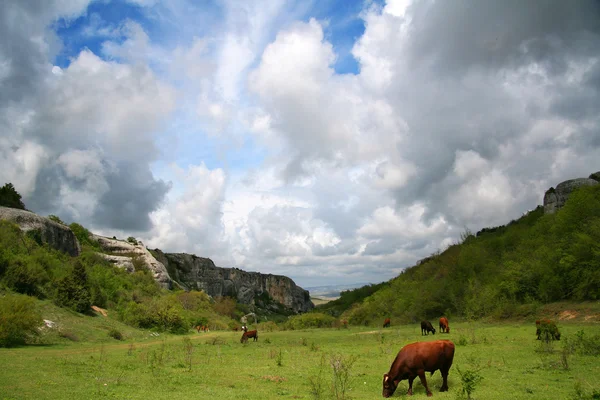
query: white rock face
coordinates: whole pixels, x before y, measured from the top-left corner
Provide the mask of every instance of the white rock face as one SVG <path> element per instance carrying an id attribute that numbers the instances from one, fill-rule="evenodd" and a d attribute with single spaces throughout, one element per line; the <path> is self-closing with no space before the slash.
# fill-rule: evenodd
<path id="1" fill-rule="evenodd" d="M 140 240 L 137 245 L 122 240 L 114 239 L 92 234 L 91 239 L 96 240 L 100 245 L 104 251 L 112 253 L 111 255 L 99 254 L 106 259 L 118 266 L 126 269 L 132 273 L 135 269 L 133 259 L 137 258 L 148 268 L 152 271 L 155 280 L 164 288 L 171 289 L 173 283 L 164 265 L 156 259 L 152 255 L 146 248 Z"/>
<path id="2" fill-rule="evenodd" d="M 0 206 L 0 220 L 6 220 L 18 225 L 22 231 L 26 232 L 34 230 L 39 230 L 42 242 L 47 244 L 51 247 L 58 250 L 63 251 L 73 256 L 77 256 L 81 253 L 80 245 L 74 234 L 68 226 L 55 222 L 45 217 L 43 217 L 29 211 L 5 207 Z"/>

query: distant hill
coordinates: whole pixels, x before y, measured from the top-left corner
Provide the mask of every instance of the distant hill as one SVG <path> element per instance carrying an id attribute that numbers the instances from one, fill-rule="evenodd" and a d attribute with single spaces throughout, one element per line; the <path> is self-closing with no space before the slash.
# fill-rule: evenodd
<path id="1" fill-rule="evenodd" d="M 503 226 L 483 229 L 476 234 L 466 234 L 460 243 L 451 246 L 441 253 L 430 256 L 404 271 L 397 277 L 383 284 L 355 289 L 333 302 L 318 306 L 317 310 L 347 318 L 351 324 L 377 324 L 388 316 L 399 322 L 416 322 L 425 318 L 434 319 L 442 315 L 473 319 L 485 317 L 500 318 L 521 317 L 534 314 L 541 305 L 561 301 L 600 301 L 600 185 L 584 185 L 573 190 L 562 207 L 555 212 L 545 214 L 542 206 Z"/>
<path id="2" fill-rule="evenodd" d="M 339 298 L 342 291 L 350 290 L 368 285 L 368 283 L 359 283 L 339 285 L 327 285 L 310 287 L 304 288 L 310 292 L 311 297 L 325 298 L 330 299 L 335 299 Z"/>

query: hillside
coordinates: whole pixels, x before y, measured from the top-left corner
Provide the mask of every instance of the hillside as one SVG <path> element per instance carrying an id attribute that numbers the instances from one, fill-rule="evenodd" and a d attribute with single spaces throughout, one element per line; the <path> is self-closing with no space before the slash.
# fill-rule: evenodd
<path id="1" fill-rule="evenodd" d="M 472 319 L 487 317 L 500 319 L 526 316 L 535 313 L 542 305 L 562 301 L 595 301 L 600 299 L 600 185 L 580 187 L 574 191 L 561 209 L 554 213 L 545 215 L 541 206 L 504 226 L 484 229 L 475 235 L 465 234 L 462 241 L 408 269 L 371 294 L 367 288 L 355 290 L 353 302 L 338 303 L 337 309 L 331 308 L 335 301 L 317 308 L 348 319 L 351 324 L 377 324 L 386 317 L 392 317 L 395 322 L 415 322 L 425 318 L 433 319 L 442 315 Z"/>

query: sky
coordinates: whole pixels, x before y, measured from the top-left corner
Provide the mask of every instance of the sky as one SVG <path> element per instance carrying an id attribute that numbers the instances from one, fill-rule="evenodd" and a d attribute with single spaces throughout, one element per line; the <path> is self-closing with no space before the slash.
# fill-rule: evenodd
<path id="1" fill-rule="evenodd" d="M 206 0 L 5 0 L 0 3 L 0 184 L 12 182 L 29 209 L 41 215 L 58 215 L 65 223 L 78 222 L 99 235 L 140 238 L 147 247 L 211 258 L 217 265 L 289 276 L 302 286 L 384 282 L 419 260 L 460 241 L 461 235 L 487 227 L 505 224 L 541 204 L 545 190 L 564 180 L 587 176 L 600 169 L 600 2 L 596 0 L 467 1 L 399 0 Z"/>

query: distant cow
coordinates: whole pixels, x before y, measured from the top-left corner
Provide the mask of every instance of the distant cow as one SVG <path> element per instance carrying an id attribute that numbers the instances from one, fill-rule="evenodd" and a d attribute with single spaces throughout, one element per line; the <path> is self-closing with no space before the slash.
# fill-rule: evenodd
<path id="1" fill-rule="evenodd" d="M 439 326 L 440 332 L 443 332 L 450 333 L 450 330 L 448 320 L 446 317 L 441 317 L 439 321 Z"/>
<path id="2" fill-rule="evenodd" d="M 557 327 L 555 322 L 547 319 L 542 320 L 536 320 L 536 330 L 537 340 L 540 340 L 543 336 L 545 340 L 549 341 L 551 339 L 556 340 L 560 340 L 561 335 Z"/>
<path id="3" fill-rule="evenodd" d="M 455 351 L 455 346 L 450 340 L 436 340 L 438 341 L 412 343 L 407 345 L 402 348 L 394 360 L 388 373 L 383 375 L 383 397 L 391 397 L 395 391 L 400 381 L 407 379 L 409 383 L 408 395 L 412 395 L 412 386 L 414 379 L 418 376 L 422 384 L 426 390 L 427 396 L 433 396 L 427 385 L 425 373 L 430 372 L 432 376 L 434 372 L 439 369 L 442 375 L 443 381 L 440 392 L 448 391 L 447 377 L 452 364 Z"/>
<path id="4" fill-rule="evenodd" d="M 204 325 L 201 326 L 199 325 L 195 327 L 195 328 L 199 334 L 200 331 L 206 332 L 209 332 L 209 330 L 208 326 Z"/>
<path id="5" fill-rule="evenodd" d="M 428 321 L 422 321 L 421 323 L 421 327 L 422 335 L 428 335 L 429 332 L 432 332 L 432 334 L 435 334 L 436 330 L 433 328 L 432 324 Z"/>
<path id="6" fill-rule="evenodd" d="M 383 324 L 383 328 L 385 328 L 390 327 L 391 323 L 390 318 L 386 318 Z"/>
<path id="7" fill-rule="evenodd" d="M 244 331 L 243 336 L 242 334 L 241 341 L 239 342 L 243 343 L 247 342 L 249 338 L 253 338 L 255 342 L 256 340 L 257 342 L 258 338 L 257 330 L 254 330 L 250 331 Z"/>

